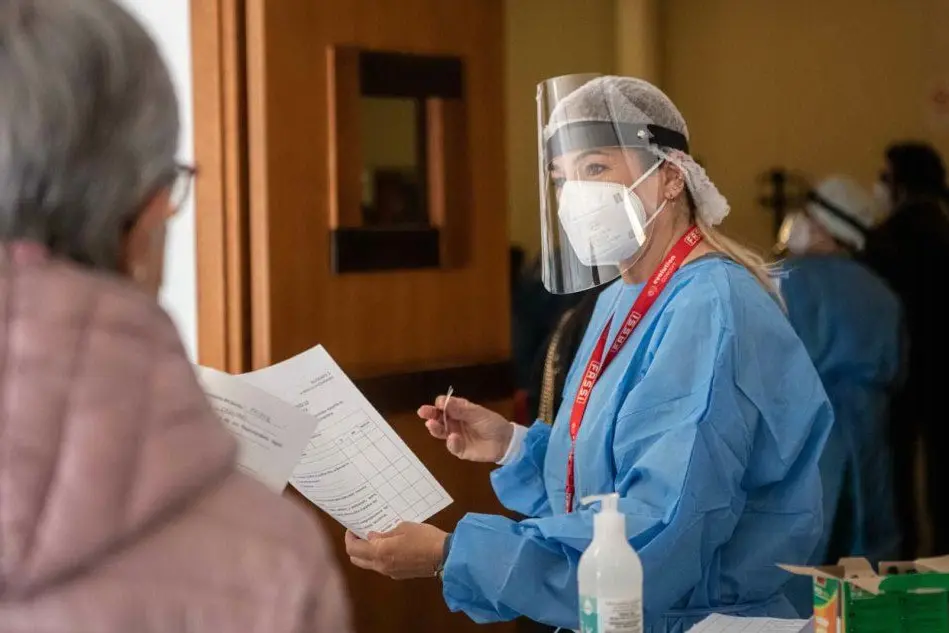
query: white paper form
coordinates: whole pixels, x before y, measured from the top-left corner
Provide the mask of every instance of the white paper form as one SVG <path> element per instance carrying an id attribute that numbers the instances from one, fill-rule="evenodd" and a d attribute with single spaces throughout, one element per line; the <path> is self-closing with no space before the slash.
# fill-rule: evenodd
<path id="1" fill-rule="evenodd" d="M 248 384 L 240 378 L 208 368 L 198 367 L 197 372 L 212 407 L 226 426 L 239 441 L 238 465 L 240 469 L 278 493 L 284 490 L 293 471 L 299 462 L 302 453 L 317 424 L 317 420 L 288 403 Z"/>
<path id="2" fill-rule="evenodd" d="M 450 504 L 453 500 L 385 420 L 372 406 L 322 347 L 318 346 L 280 364 L 242 376 L 244 380 L 279 398 L 295 404 L 318 419 L 317 426 L 291 479 L 291 484 L 308 499 L 363 539 L 370 532 L 386 532 L 403 521 L 423 522 Z"/>
<path id="3" fill-rule="evenodd" d="M 688 633 L 803 633 L 813 631 L 812 622 L 803 620 L 785 620 L 766 618 L 745 618 L 714 614 L 691 629 Z"/>

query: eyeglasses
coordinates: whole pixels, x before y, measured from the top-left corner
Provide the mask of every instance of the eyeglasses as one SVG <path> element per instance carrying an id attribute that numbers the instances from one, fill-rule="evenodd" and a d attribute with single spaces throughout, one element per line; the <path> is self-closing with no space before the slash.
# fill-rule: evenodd
<path id="1" fill-rule="evenodd" d="M 169 191 L 169 203 L 164 215 L 164 221 L 172 219 L 181 209 L 187 201 L 190 194 L 197 171 L 196 167 L 177 162 L 166 178 L 162 180 L 147 199 L 150 201 L 155 196 L 164 191 Z M 132 230 L 144 210 L 144 208 L 127 219 L 123 228 L 126 233 Z"/>
<path id="2" fill-rule="evenodd" d="M 192 189 L 194 180 L 197 174 L 197 170 L 194 166 L 178 163 L 175 166 L 170 189 L 169 203 L 173 213 L 178 213 L 187 201 Z"/>

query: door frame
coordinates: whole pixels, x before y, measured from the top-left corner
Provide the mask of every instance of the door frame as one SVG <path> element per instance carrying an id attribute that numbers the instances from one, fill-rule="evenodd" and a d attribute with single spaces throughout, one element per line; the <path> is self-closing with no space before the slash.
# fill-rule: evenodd
<path id="1" fill-rule="evenodd" d="M 195 191 L 196 268 L 197 284 L 198 362 L 203 365 L 234 373 L 246 371 L 249 367 L 251 324 L 249 293 L 250 285 L 246 97 L 245 0 L 190 0 L 195 161 L 199 171 Z"/>

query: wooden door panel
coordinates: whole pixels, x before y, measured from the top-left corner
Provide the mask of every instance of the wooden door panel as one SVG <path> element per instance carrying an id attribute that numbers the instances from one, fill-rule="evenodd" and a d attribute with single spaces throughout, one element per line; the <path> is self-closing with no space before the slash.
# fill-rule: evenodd
<path id="1" fill-rule="evenodd" d="M 430 367 L 504 359 L 509 355 L 507 222 L 505 209 L 502 83 L 502 16 L 500 0 L 364 0 L 360 2 L 317 2 L 313 0 L 248 1 L 248 27 L 250 182 L 254 367 L 284 359 L 318 342 L 327 346 L 343 367 L 356 376 Z M 354 45 L 371 49 L 460 56 L 464 60 L 468 101 L 469 179 L 465 184 L 471 193 L 470 256 L 467 266 L 442 270 L 336 276 L 331 272 L 329 246 L 329 110 L 328 51 L 335 45 Z"/>

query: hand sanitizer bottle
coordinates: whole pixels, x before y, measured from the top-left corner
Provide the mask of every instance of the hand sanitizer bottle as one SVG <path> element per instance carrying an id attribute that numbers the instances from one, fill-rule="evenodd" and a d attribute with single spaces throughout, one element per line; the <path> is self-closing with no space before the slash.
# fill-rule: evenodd
<path id="1" fill-rule="evenodd" d="M 640 559 L 627 540 L 625 529 L 625 516 L 618 511 L 619 494 L 613 493 L 583 498 L 582 505 L 588 505 L 597 501 L 601 502 L 600 510 L 594 517 L 594 532 L 592 542 L 581 557 L 578 572 L 580 623 L 580 633 L 643 633 L 642 597 L 643 593 L 643 572 Z"/>

